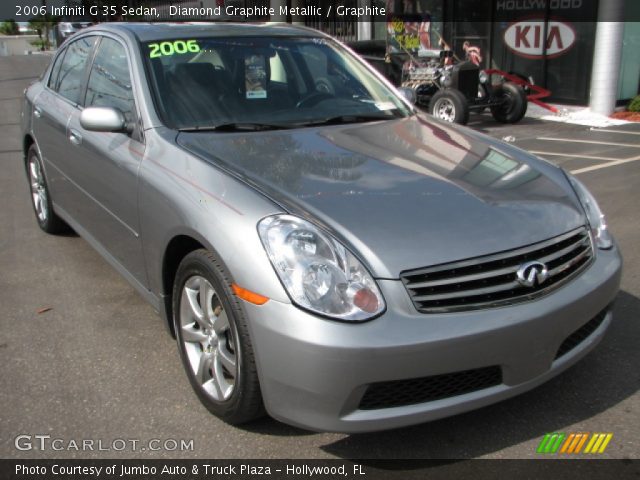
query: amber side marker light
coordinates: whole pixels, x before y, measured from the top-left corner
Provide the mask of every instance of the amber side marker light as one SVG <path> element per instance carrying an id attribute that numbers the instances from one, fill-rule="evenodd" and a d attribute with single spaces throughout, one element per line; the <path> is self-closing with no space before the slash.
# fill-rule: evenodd
<path id="1" fill-rule="evenodd" d="M 243 288 L 234 283 L 232 286 L 233 292 L 240 298 L 250 303 L 258 305 L 262 305 L 269 301 L 269 298 L 258 294 L 251 291 Z"/>

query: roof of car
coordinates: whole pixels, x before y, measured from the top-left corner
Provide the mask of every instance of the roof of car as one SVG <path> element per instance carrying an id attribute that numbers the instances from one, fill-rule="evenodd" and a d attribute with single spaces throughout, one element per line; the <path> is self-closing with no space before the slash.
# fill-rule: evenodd
<path id="1" fill-rule="evenodd" d="M 318 37 L 325 35 L 321 32 L 301 26 L 295 26 L 290 24 L 268 23 L 195 22 L 175 23 L 145 23 L 113 22 L 99 25 L 101 29 L 121 31 L 127 31 L 135 35 L 140 41 L 145 42 L 182 37 L 182 38 L 191 37 L 197 38 L 214 36 L 218 37 L 249 36 L 309 36 Z"/>

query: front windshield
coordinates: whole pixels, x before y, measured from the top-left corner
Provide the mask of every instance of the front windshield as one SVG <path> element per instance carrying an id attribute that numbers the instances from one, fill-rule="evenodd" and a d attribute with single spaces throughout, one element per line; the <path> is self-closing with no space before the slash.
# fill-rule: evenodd
<path id="1" fill-rule="evenodd" d="M 335 42 L 322 38 L 264 37 L 210 38 L 180 39 L 144 44 L 143 51 L 149 62 L 152 84 L 161 116 L 168 127 L 185 130 L 235 124 L 261 124 L 286 127 L 302 126 L 344 117 L 356 121 L 360 119 L 395 118 L 411 114 L 410 110 L 391 89 L 384 85 L 352 56 Z"/>

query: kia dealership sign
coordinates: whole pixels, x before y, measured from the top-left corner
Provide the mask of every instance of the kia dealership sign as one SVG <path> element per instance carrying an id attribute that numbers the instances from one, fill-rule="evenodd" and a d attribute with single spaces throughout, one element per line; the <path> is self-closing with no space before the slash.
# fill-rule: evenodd
<path id="1" fill-rule="evenodd" d="M 567 23 L 558 21 L 549 21 L 546 26 L 546 40 L 544 39 L 545 33 L 545 24 L 544 20 L 538 19 L 531 19 L 516 22 L 510 25 L 506 30 L 504 34 L 504 41 L 508 48 L 517 55 L 531 59 L 542 59 L 545 53 L 547 58 L 552 58 L 560 56 L 566 52 L 573 46 L 576 41 L 576 35 L 575 31 L 571 25 Z"/>

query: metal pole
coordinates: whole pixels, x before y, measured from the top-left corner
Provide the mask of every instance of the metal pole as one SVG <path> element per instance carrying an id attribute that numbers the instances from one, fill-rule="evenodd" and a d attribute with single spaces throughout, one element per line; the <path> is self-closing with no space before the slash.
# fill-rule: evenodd
<path id="1" fill-rule="evenodd" d="M 623 33 L 624 29 L 624 22 L 612 20 L 622 20 L 624 11 L 624 0 L 600 0 L 594 52 L 594 58 L 591 78 L 590 99 L 589 107 L 592 112 L 604 115 L 609 115 L 615 110 L 621 66 Z"/>
<path id="2" fill-rule="evenodd" d="M 274 8 L 274 15 L 271 16 L 270 20 L 277 22 L 286 22 L 287 20 L 286 15 L 281 15 L 280 10 L 280 6 L 284 7 L 288 5 L 286 0 L 269 0 L 270 7 Z"/>
<path id="3" fill-rule="evenodd" d="M 356 28 L 357 28 L 355 40 L 372 40 L 372 16 L 370 15 L 360 17 L 356 21 Z M 371 7 L 373 2 L 370 0 L 358 0 L 357 4 L 360 7 Z"/>
<path id="4" fill-rule="evenodd" d="M 292 15 L 291 18 L 291 23 L 297 25 L 305 25 L 305 17 L 301 15 Z M 291 0 L 291 7 L 294 8 L 301 8 L 305 6 L 305 4 L 304 0 Z"/>
<path id="5" fill-rule="evenodd" d="M 544 21 L 543 32 L 543 36 L 542 43 L 543 41 L 542 62 L 542 76 L 541 83 L 546 89 L 548 85 L 547 79 L 548 69 L 547 48 L 547 44 L 549 25 L 551 14 L 551 0 L 547 0 L 546 4 Z"/>

